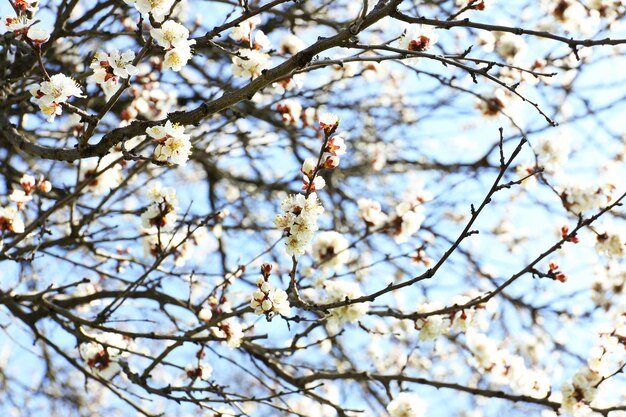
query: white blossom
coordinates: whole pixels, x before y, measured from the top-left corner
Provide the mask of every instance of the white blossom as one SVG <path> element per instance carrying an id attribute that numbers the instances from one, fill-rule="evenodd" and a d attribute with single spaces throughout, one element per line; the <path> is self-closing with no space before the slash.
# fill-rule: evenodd
<path id="1" fill-rule="evenodd" d="M 407 392 L 400 392 L 387 406 L 387 411 L 391 417 L 421 417 L 425 416 L 427 407 L 425 402 L 420 397 L 415 394 Z"/>
<path id="2" fill-rule="evenodd" d="M 331 309 L 330 313 L 327 317 L 327 325 L 330 331 L 334 333 L 338 332 L 345 323 L 352 323 L 358 321 L 362 316 L 366 314 L 369 308 L 369 302 L 362 302 L 358 303 L 354 303 Z M 328 280 L 324 282 L 324 286 L 326 293 L 325 303 L 345 302 L 346 299 L 351 300 L 365 296 L 357 283 L 339 280 Z"/>
<path id="3" fill-rule="evenodd" d="M 326 231 L 318 234 L 315 242 L 313 246 L 312 255 L 317 264 L 323 267 L 327 267 L 332 269 L 336 269 L 343 265 L 345 265 L 349 259 L 349 250 L 348 252 L 349 243 L 345 237 L 339 233 L 334 231 Z"/>
<path id="4" fill-rule="evenodd" d="M 146 133 L 157 143 L 154 153 L 155 158 L 159 161 L 169 161 L 178 165 L 182 165 L 186 163 L 191 152 L 191 147 L 190 136 L 184 133 L 184 126 L 177 124 L 173 124 L 168 120 L 164 126 L 156 126 L 146 129 Z"/>
<path id="5" fill-rule="evenodd" d="M 269 55 L 260 51 L 253 49 L 240 49 L 232 59 L 232 71 L 234 76 L 249 79 L 254 78 L 259 76 L 263 70 L 269 68 Z"/>
<path id="6" fill-rule="evenodd" d="M 169 13 L 171 9 L 175 2 L 175 0 L 125 0 L 126 4 L 133 4 L 138 11 L 143 14 L 151 14 L 156 22 L 162 22 Z"/>
<path id="7" fill-rule="evenodd" d="M 39 106 L 41 111 L 48 117 L 48 121 L 52 122 L 56 115 L 60 115 L 62 112 L 61 104 L 66 102 L 73 96 L 80 97 L 84 97 L 81 89 L 73 79 L 62 74 L 54 74 L 48 81 L 44 81 L 30 88 L 30 93 L 34 98 L 34 102 Z"/>
<path id="8" fill-rule="evenodd" d="M 13 207 L 0 207 L 0 232 L 8 231 L 19 234 L 24 232 L 24 224 L 19 215 L 18 210 Z"/>
<path id="9" fill-rule="evenodd" d="M 380 203 L 372 200 L 362 198 L 357 201 L 358 209 L 358 217 L 365 221 L 368 226 L 375 228 L 382 224 L 386 222 L 388 218 L 386 214 L 381 209 Z"/>

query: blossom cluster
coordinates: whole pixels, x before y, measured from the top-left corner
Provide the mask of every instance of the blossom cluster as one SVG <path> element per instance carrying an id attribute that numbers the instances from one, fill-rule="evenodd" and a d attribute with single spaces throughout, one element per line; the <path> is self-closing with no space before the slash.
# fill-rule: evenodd
<path id="1" fill-rule="evenodd" d="M 37 104 L 44 115 L 48 116 L 48 122 L 52 122 L 57 115 L 61 115 L 62 111 L 62 104 L 67 102 L 72 96 L 83 97 L 82 91 L 79 85 L 71 78 L 61 73 L 50 76 L 49 79 L 31 87 L 30 92 L 34 98 L 34 102 Z"/>
<path id="2" fill-rule="evenodd" d="M 329 314 L 326 319 L 326 324 L 329 330 L 334 333 L 339 332 L 345 323 L 352 323 L 358 321 L 362 316 L 366 314 L 369 308 L 369 302 L 358 302 L 331 309 Z M 352 300 L 365 296 L 357 283 L 340 280 L 328 280 L 323 283 L 326 294 L 324 301 L 326 303 L 342 302 L 347 300 Z"/>
<path id="3" fill-rule="evenodd" d="M 176 207 L 178 202 L 175 189 L 167 187 L 163 187 L 157 182 L 147 191 L 147 195 L 151 203 L 141 215 L 142 226 L 147 229 L 167 230 L 173 228 L 177 219 Z"/>
<path id="4" fill-rule="evenodd" d="M 324 169 L 332 169 L 338 166 L 340 161 L 340 156 L 344 154 L 346 150 L 344 139 L 338 136 L 332 136 L 327 142 L 322 155 L 319 159 L 311 158 L 306 158 L 304 162 L 301 170 L 303 174 L 303 180 L 302 191 L 310 190 L 314 192 L 323 189 L 326 184 L 324 179 L 317 174 Z"/>
<path id="5" fill-rule="evenodd" d="M 197 379 L 204 380 L 208 380 L 212 374 L 213 370 L 212 366 L 208 363 L 201 361 L 197 361 L 199 362 L 189 364 L 185 366 L 185 373 L 187 377 L 194 380 Z"/>
<path id="6" fill-rule="evenodd" d="M 92 335 L 88 335 L 92 341 L 79 344 L 79 354 L 93 373 L 105 379 L 110 379 L 121 370 L 118 360 L 128 355 L 128 351 L 133 349 L 133 342 L 116 333 L 99 333 Z"/>
<path id="7" fill-rule="evenodd" d="M 438 37 L 433 27 L 429 26 L 415 25 L 410 25 L 399 38 L 398 43 L 399 48 L 414 52 L 424 52 L 430 50 L 436 44 Z"/>
<path id="8" fill-rule="evenodd" d="M 51 183 L 41 175 L 37 181 L 33 175 L 24 174 L 20 180 L 21 189 L 14 189 L 9 196 L 9 200 L 16 204 L 16 206 L 0 206 L 0 236 L 2 236 L 7 232 L 18 234 L 23 233 L 25 229 L 24 223 L 20 215 L 20 211 L 22 211 L 27 203 L 32 200 L 34 193 L 38 191 L 42 193 L 47 193 L 51 191 L 52 187 Z M 0 247 L 2 246 L 0 237 Z"/>
<path id="9" fill-rule="evenodd" d="M 122 165 L 118 163 L 119 153 L 110 153 L 100 159 L 89 159 L 81 161 L 81 181 L 89 181 L 84 191 L 97 195 L 107 193 L 119 186 L 123 179 Z"/>
<path id="10" fill-rule="evenodd" d="M 317 238 L 313 246 L 312 253 L 313 258 L 317 264 L 323 268 L 337 269 L 348 262 L 350 254 L 348 250 L 349 246 L 348 240 L 341 234 L 335 231 L 325 231 L 318 234 Z"/>
<path id="11" fill-rule="evenodd" d="M 429 313 L 443 309 L 443 305 L 437 302 L 428 303 L 424 302 L 419 305 L 417 309 L 417 313 L 423 313 L 425 316 L 416 320 L 415 327 L 420 330 L 419 339 L 423 341 L 433 340 L 442 335 L 448 334 L 452 330 L 463 332 L 467 331 L 472 326 L 479 326 L 480 322 L 477 317 L 478 311 L 485 310 L 493 310 L 493 304 L 488 303 L 458 310 L 452 313 L 446 315 L 442 314 L 429 314 Z M 451 301 L 451 305 L 460 306 L 465 305 L 471 301 L 471 297 L 464 295 L 455 296 Z"/>
<path id="12" fill-rule="evenodd" d="M 425 416 L 427 407 L 425 402 L 420 397 L 413 393 L 407 392 L 401 392 L 387 405 L 386 409 L 391 417 L 421 417 Z"/>
<path id="13" fill-rule="evenodd" d="M 380 204 L 374 200 L 364 199 L 357 200 L 358 209 L 357 216 L 364 221 L 368 229 L 377 229 L 386 225 L 389 233 L 395 238 L 396 243 L 404 243 L 420 229 L 425 217 L 423 203 L 432 199 L 432 195 L 427 192 L 420 192 L 414 197 L 401 202 L 396 206 L 394 215 L 390 217 L 382 211 Z"/>
<path id="14" fill-rule="evenodd" d="M 145 15 L 150 15 L 158 23 L 162 22 L 169 13 L 171 9 L 175 4 L 175 0 L 125 0 L 125 3 L 129 5 L 133 5 L 139 12 Z"/>
<path id="15" fill-rule="evenodd" d="M 527 395 L 539 398 L 544 398 L 550 391 L 549 377 L 541 372 L 528 368 L 521 356 L 515 355 L 498 346 L 498 342 L 481 333 L 473 331 L 467 333 L 467 345 L 473 356 L 473 360 L 478 368 L 483 372 L 489 375 L 492 383 L 498 385 L 508 385 L 517 392 Z"/>
<path id="16" fill-rule="evenodd" d="M 626 352 L 626 316 L 621 314 L 614 328 L 601 332 L 599 343 L 591 349 L 587 364 L 576 372 L 570 380 L 564 382 L 561 389 L 562 399 L 561 411 L 572 414 L 577 417 L 591 416 L 593 413 L 589 405 L 596 397 L 599 385 L 606 379 L 614 375 L 615 371 L 624 366 L 624 359 Z"/>
<path id="17" fill-rule="evenodd" d="M 281 208 L 284 213 L 276 216 L 274 220 L 274 225 L 278 228 L 282 230 L 287 234 L 286 249 L 288 255 L 293 256 L 299 256 L 304 254 L 310 247 L 314 236 L 314 232 L 318 230 L 317 219 L 325 211 L 319 201 L 315 192 L 311 192 L 306 198 L 303 194 L 290 195 L 285 198 L 281 204 Z"/>
<path id="18" fill-rule="evenodd" d="M 170 161 L 178 166 L 186 163 L 191 153 L 191 147 L 190 136 L 184 133 L 184 126 L 177 124 L 173 124 L 168 120 L 164 126 L 156 126 L 146 129 L 146 133 L 150 136 L 157 145 L 154 152 L 155 159 L 163 162 Z"/>
<path id="19" fill-rule="evenodd" d="M 107 98 L 115 93 L 119 84 L 119 79 L 127 79 L 131 76 L 137 74 L 138 70 L 133 63 L 135 56 L 134 52 L 130 50 L 121 53 L 116 49 L 112 49 L 109 53 L 100 51 L 95 54 L 93 61 L 89 67 L 94 70 L 94 77 L 95 81 L 103 90 Z"/>
<path id="20" fill-rule="evenodd" d="M 285 291 L 279 288 L 272 288 L 269 279 L 272 268 L 270 264 L 263 264 L 261 267 L 261 274 L 257 279 L 256 284 L 258 288 L 253 294 L 250 303 L 251 308 L 253 308 L 256 314 L 259 315 L 265 314 L 270 320 L 273 315 L 278 314 L 285 316 L 290 313 L 290 307 L 287 294 Z"/>
<path id="21" fill-rule="evenodd" d="M 263 71 L 269 67 L 269 55 L 261 50 L 270 48 L 270 42 L 268 37 L 260 30 L 254 30 L 261 22 L 259 17 L 255 16 L 239 24 L 230 35 L 231 39 L 238 43 L 243 43 L 246 47 L 239 50 L 232 58 L 232 71 L 234 76 L 247 79 L 258 77 Z"/>
<path id="22" fill-rule="evenodd" d="M 38 22 L 33 18 L 38 9 L 38 0 L 31 1 L 25 0 L 18 0 L 15 5 L 16 17 L 5 17 L 4 21 L 6 29 L 13 32 L 16 37 L 20 37 L 27 41 L 30 45 L 36 49 L 40 48 L 42 44 L 48 41 L 50 37 L 49 31 L 39 28 L 35 28 L 34 25 Z"/>
<path id="23" fill-rule="evenodd" d="M 609 258 L 620 259 L 626 255 L 626 243 L 624 240 L 624 234 L 622 228 L 606 224 L 602 232 L 598 231 L 596 238 L 596 249 L 599 253 L 606 254 Z"/>
<path id="24" fill-rule="evenodd" d="M 320 154 L 319 159 L 311 158 L 306 158 L 301 169 L 303 176 L 303 183 L 302 190 L 306 193 L 286 196 L 281 205 L 281 209 L 285 214 L 275 216 L 274 225 L 285 232 L 287 237 L 286 244 L 289 256 L 301 256 L 310 248 L 314 236 L 314 232 L 318 230 L 317 220 L 319 215 L 323 213 L 324 209 L 318 201 L 316 192 L 325 186 L 325 181 L 317 174 L 324 169 L 329 169 L 337 167 L 340 161 L 339 156 L 344 154 L 346 148 L 343 138 L 333 135 L 339 124 L 339 119 L 335 114 L 328 113 L 321 116 L 319 120 L 319 126 L 325 137 Z"/>
<path id="25" fill-rule="evenodd" d="M 600 209 L 606 206 L 611 200 L 610 192 L 613 189 L 611 185 L 600 186 L 592 183 L 574 182 L 563 187 L 561 194 L 561 199 L 565 208 L 576 214 L 580 214 L 586 211 Z"/>
<path id="26" fill-rule="evenodd" d="M 180 71 L 188 62 L 191 58 L 191 46 L 195 45 L 195 40 L 189 40 L 189 32 L 187 28 L 181 24 L 172 20 L 167 20 L 158 28 L 154 28 L 149 31 L 151 35 L 158 45 L 166 50 L 163 63 L 163 69 L 171 68 L 175 71 Z"/>

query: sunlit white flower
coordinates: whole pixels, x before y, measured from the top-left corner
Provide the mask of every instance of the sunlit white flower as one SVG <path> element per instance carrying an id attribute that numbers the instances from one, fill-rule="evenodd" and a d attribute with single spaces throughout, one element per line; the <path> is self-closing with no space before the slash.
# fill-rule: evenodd
<path id="1" fill-rule="evenodd" d="M 327 325 L 330 331 L 334 333 L 338 332 L 345 323 L 352 323 L 358 321 L 362 316 L 366 314 L 369 308 L 369 302 L 360 302 L 346 305 L 341 307 L 330 309 L 330 313 L 327 317 Z M 352 300 L 365 296 L 357 283 L 338 280 L 328 280 L 324 282 L 324 286 L 326 293 L 325 303 L 343 302 L 347 299 Z"/>
<path id="2" fill-rule="evenodd" d="M 169 14 L 171 9 L 175 2 L 175 0 L 124 0 L 128 4 L 134 4 L 135 8 L 142 14 L 146 14 L 150 13 L 156 22 L 163 22 L 164 18 Z"/>
<path id="3" fill-rule="evenodd" d="M 48 41 L 50 37 L 49 31 L 42 29 L 31 27 L 28 30 L 26 35 L 28 39 L 36 45 L 39 46 Z"/>
<path id="4" fill-rule="evenodd" d="M 317 264 L 322 267 L 326 267 L 334 269 L 346 264 L 349 259 L 349 250 L 348 252 L 349 242 L 345 237 L 339 233 L 334 231 L 326 231 L 318 234 L 318 235 L 313 246 L 312 255 Z"/>
<path id="5" fill-rule="evenodd" d="M 154 152 L 155 158 L 160 161 L 169 161 L 175 164 L 181 165 L 186 163 L 191 152 L 191 144 L 189 135 L 184 133 L 184 126 L 177 124 L 173 124 L 168 120 L 164 126 L 156 126 L 146 129 L 146 133 L 158 144 Z"/>
<path id="6" fill-rule="evenodd" d="M 44 81 L 37 85 L 30 87 L 30 93 L 34 98 L 34 102 L 38 105 L 44 114 L 48 116 L 48 121 L 51 122 L 55 116 L 61 114 L 61 104 L 66 102 L 73 96 L 80 97 L 84 97 L 81 89 L 73 79 L 62 74 L 54 74 L 48 81 Z"/>
<path id="7" fill-rule="evenodd" d="M 103 52 L 97 52 L 90 67 L 94 70 L 94 76 L 95 82 L 103 88 L 105 95 L 110 96 L 116 91 L 119 78 L 126 79 L 133 75 L 137 74 L 138 70 L 132 63 L 135 56 L 134 52 L 129 50 L 121 53 L 116 49 L 112 49 L 109 53 Z"/>
<path id="8" fill-rule="evenodd" d="M 387 411 L 391 417 L 421 417 L 425 416 L 427 407 L 425 402 L 420 397 L 415 394 L 407 392 L 400 392 L 387 406 Z"/>
<path id="9" fill-rule="evenodd" d="M 251 38 L 251 33 L 254 28 L 261 23 L 261 19 L 258 16 L 254 16 L 238 24 L 233 30 L 229 36 L 232 39 L 237 42 L 245 42 L 249 43 Z"/>
<path id="10" fill-rule="evenodd" d="M 240 49 L 232 59 L 232 71 L 234 76 L 249 79 L 257 77 L 261 74 L 263 70 L 269 68 L 269 55 L 258 50 L 252 49 Z"/>
<path id="11" fill-rule="evenodd" d="M 379 202 L 367 199 L 360 199 L 357 201 L 358 209 L 358 216 L 370 227 L 376 227 L 387 221 L 388 217 L 384 212 L 383 213 Z"/>
<path id="12" fill-rule="evenodd" d="M 24 224 L 19 215 L 18 210 L 13 207 L 0 207 L 0 232 L 4 232 L 7 231 L 20 234 L 24 232 Z"/>
<path id="13" fill-rule="evenodd" d="M 294 55 L 301 50 L 305 49 L 306 45 L 300 38 L 295 35 L 290 33 L 283 37 L 280 42 L 278 48 L 279 51 L 284 54 Z"/>
<path id="14" fill-rule="evenodd" d="M 429 26 L 415 25 L 410 25 L 402 35 L 398 41 L 398 48 L 408 50 L 414 52 L 424 52 L 430 50 L 436 43 L 438 39 L 438 36 L 433 27 Z"/>

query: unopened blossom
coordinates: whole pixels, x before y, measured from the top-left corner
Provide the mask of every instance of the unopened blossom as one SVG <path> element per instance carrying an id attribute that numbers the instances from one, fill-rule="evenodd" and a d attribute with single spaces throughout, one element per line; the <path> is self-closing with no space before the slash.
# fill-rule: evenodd
<path id="1" fill-rule="evenodd" d="M 426 412 L 427 407 L 425 402 L 420 397 L 413 393 L 405 392 L 401 392 L 387 405 L 386 409 L 391 417 L 424 417 Z"/>
<path id="2" fill-rule="evenodd" d="M 383 213 L 379 202 L 363 198 L 357 201 L 358 209 L 357 215 L 366 223 L 368 227 L 377 227 L 387 221 L 388 217 L 384 212 Z"/>
<path id="3" fill-rule="evenodd" d="M 402 35 L 398 41 L 398 48 L 414 52 L 424 52 L 431 49 L 436 44 L 438 37 L 433 27 L 420 25 L 410 25 Z"/>
<path id="4" fill-rule="evenodd" d="M 345 323 L 353 323 L 359 320 L 362 316 L 366 314 L 369 308 L 369 302 L 358 302 L 331 309 L 328 317 L 327 315 L 327 325 L 330 331 L 334 333 L 338 332 Z M 326 293 L 326 297 L 324 303 L 344 302 L 346 299 L 351 300 L 365 296 L 357 283 L 353 282 L 338 280 L 328 280 L 324 282 L 324 286 Z"/>
<path id="5" fill-rule="evenodd" d="M 52 185 L 50 181 L 46 180 L 43 180 L 39 185 L 39 190 L 44 193 L 47 193 L 51 191 L 52 189 Z"/>
<path id="6" fill-rule="evenodd" d="M 24 224 L 19 215 L 18 210 L 13 207 L 0 207 L 0 233 L 6 232 L 6 231 L 14 233 L 24 233 Z"/>
<path id="7" fill-rule="evenodd" d="M 184 133 L 184 126 L 177 124 L 173 124 L 168 120 L 164 126 L 156 126 L 146 129 L 146 133 L 150 136 L 157 145 L 154 152 L 155 158 L 159 161 L 169 161 L 175 164 L 182 165 L 186 163 L 191 152 L 191 147 L 190 136 Z"/>
<path id="8" fill-rule="evenodd" d="M 232 59 L 232 71 L 234 76 L 237 77 L 248 79 L 254 78 L 260 76 L 263 70 L 269 68 L 269 55 L 258 50 L 254 49 L 240 49 Z"/>
<path id="9" fill-rule="evenodd" d="M 472 10 L 477 10 L 482 11 L 486 9 L 490 4 L 494 2 L 494 0 L 455 0 L 456 6 L 461 7 L 467 7 Z"/>
<path id="10" fill-rule="evenodd" d="M 48 41 L 50 37 L 49 31 L 42 29 L 31 27 L 27 30 L 26 36 L 34 45 L 39 46 Z"/>
<path id="11" fill-rule="evenodd" d="M 317 159 L 312 157 L 311 157 L 304 159 L 303 165 L 301 169 L 302 173 L 307 176 L 312 176 L 317 166 Z"/>
<path id="12" fill-rule="evenodd" d="M 80 97 L 84 97 L 81 88 L 73 79 L 62 74 L 56 74 L 51 76 L 48 81 L 44 81 L 37 85 L 30 87 L 30 93 L 34 98 L 34 102 L 38 105 L 43 113 L 48 116 L 48 122 L 53 121 L 56 115 L 60 115 L 62 112 L 61 104 L 66 102 L 73 96 Z"/>
<path id="13" fill-rule="evenodd" d="M 125 0 L 126 3 L 130 5 L 134 5 L 139 12 L 143 14 L 151 14 L 156 22 L 162 22 L 169 13 L 171 9 L 175 2 L 175 0 Z"/>
<path id="14" fill-rule="evenodd" d="M 198 316 L 198 318 L 203 321 L 207 322 L 211 320 L 213 316 L 212 310 L 209 308 L 203 308 L 199 311 Z"/>
<path id="15" fill-rule="evenodd" d="M 336 269 L 347 263 L 349 259 L 349 250 L 348 252 L 349 243 L 347 239 L 340 233 L 333 231 L 325 231 L 318 234 L 314 244 L 313 245 L 312 255 L 317 264 L 323 267 L 327 267 L 332 269 Z"/>

